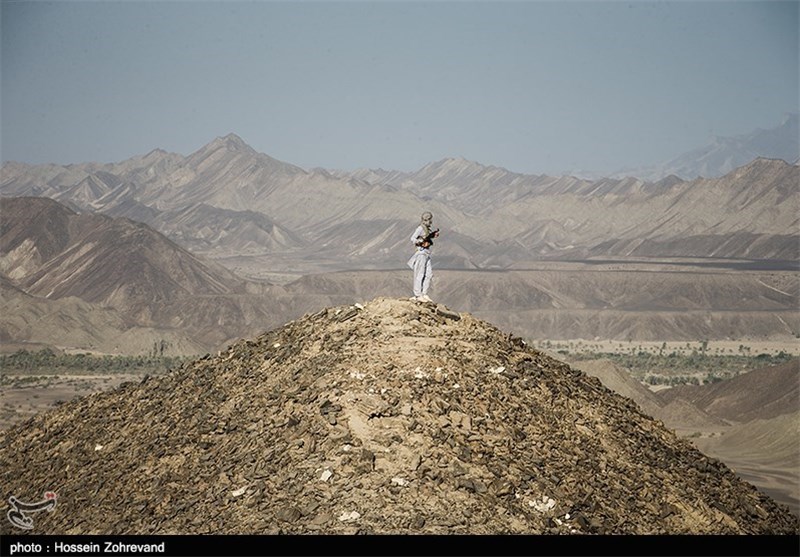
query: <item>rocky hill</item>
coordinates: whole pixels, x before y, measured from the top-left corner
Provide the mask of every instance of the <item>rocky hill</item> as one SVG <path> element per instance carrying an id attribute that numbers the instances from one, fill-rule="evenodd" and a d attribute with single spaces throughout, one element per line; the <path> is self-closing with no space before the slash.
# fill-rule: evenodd
<path id="1" fill-rule="evenodd" d="M 796 359 L 784 364 L 757 369 L 734 378 L 699 386 L 683 385 L 655 392 L 649 390 L 620 366 L 609 360 L 585 360 L 574 362 L 574 366 L 600 379 L 604 386 L 636 402 L 644 413 L 661 421 L 669 428 L 688 439 L 705 454 L 721 460 L 742 478 L 750 482 L 800 516 L 800 443 L 798 433 L 800 414 L 800 361 Z"/>
<path id="2" fill-rule="evenodd" d="M 693 439 L 693 443 L 705 454 L 721 460 L 734 470 L 738 476 L 758 486 L 762 492 L 769 495 L 775 500 L 788 506 L 795 514 L 800 516 L 800 417 L 800 411 L 795 411 L 767 419 L 755 419 L 749 422 L 735 425 L 721 435 Z"/>
<path id="3" fill-rule="evenodd" d="M 579 360 L 569 364 L 573 367 L 577 368 L 593 377 L 597 377 L 604 386 L 617 393 L 636 402 L 646 414 L 654 416 L 663 405 L 655 393 L 631 375 L 627 369 L 608 359 L 594 359 L 592 360 Z"/>
<path id="4" fill-rule="evenodd" d="M 58 508 L 36 516 L 36 531 L 44 533 L 442 533 L 621 534 L 696 533 L 799 534 L 798 518 L 718 462 L 703 455 L 626 399 L 603 387 L 600 381 L 532 349 L 521 340 L 467 314 L 402 299 L 377 298 L 367 303 L 327 308 L 193 362 L 165 376 L 72 401 L 0 433 L 0 473 L 5 497 L 37 498 L 46 490 L 58 493 Z"/>
<path id="5" fill-rule="evenodd" d="M 149 354 L 157 347 L 166 355 L 189 354 L 203 354 L 206 347 L 187 331 L 166 327 L 150 327 L 133 325 L 117 310 L 71 297 L 54 300 L 31 296 L 0 275 L 0 342 L 4 351 L 31 350 L 56 346 L 82 349 L 86 351 L 96 351 L 106 354 Z"/>
<path id="6" fill-rule="evenodd" d="M 271 287 L 246 281 L 214 262 L 194 255 L 141 222 L 89 213 L 78 213 L 53 200 L 45 198 L 3 198 L 0 202 L 3 218 L 0 227 L 0 279 L 4 276 L 9 296 L 2 301 L 5 308 L 14 310 L 0 316 L 0 329 L 8 339 L 21 342 L 32 341 L 136 354 L 162 339 L 182 353 L 200 347 L 217 346 L 230 340 L 284 322 L 276 313 L 281 304 L 276 298 L 263 295 Z"/>
<path id="7" fill-rule="evenodd" d="M 690 402 L 711 415 L 736 423 L 743 423 L 758 419 L 768 419 L 798 411 L 800 407 L 800 359 L 795 358 L 781 365 L 760 368 L 726 381 L 698 386 L 683 385 L 657 393 L 663 401 L 668 402 L 682 399 Z"/>
<path id="8" fill-rule="evenodd" d="M 164 302 L 182 294 L 227 294 L 245 291 L 244 282 L 219 265 L 201 260 L 148 227 L 127 219 L 117 219 L 95 214 L 78 214 L 49 198 L 2 198 L 3 216 L 0 243 L 2 266 L 8 276 L 18 281 L 28 292 L 48 297 L 58 298 L 74 295 L 93 302 L 100 301 L 113 305 L 114 298 L 125 298 L 130 305 Z"/>

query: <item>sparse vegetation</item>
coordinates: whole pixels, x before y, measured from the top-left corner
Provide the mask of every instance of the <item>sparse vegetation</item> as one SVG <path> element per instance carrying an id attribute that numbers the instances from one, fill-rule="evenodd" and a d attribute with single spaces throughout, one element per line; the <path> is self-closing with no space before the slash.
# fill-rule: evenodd
<path id="1" fill-rule="evenodd" d="M 674 350 L 665 354 L 663 344 L 658 350 L 650 351 L 643 350 L 641 346 L 631 346 L 627 351 L 605 352 L 588 350 L 576 351 L 569 350 L 569 346 L 554 343 L 550 346 L 571 361 L 607 359 L 628 370 L 632 376 L 645 383 L 652 385 L 661 385 L 702 384 L 718 382 L 758 368 L 780 364 L 790 360 L 793 356 L 783 351 L 776 354 L 761 353 L 753 356 L 748 346 L 741 346 L 737 354 L 728 354 L 707 351 L 707 341 L 702 341 L 696 349 L 687 344 L 687 350 L 680 352 Z"/>
<path id="2" fill-rule="evenodd" d="M 695 376 L 678 375 L 674 376 L 654 375 L 646 375 L 643 381 L 651 385 L 667 385 L 672 386 L 684 384 L 698 385 L 702 382 Z"/>
<path id="3" fill-rule="evenodd" d="M 179 365 L 189 358 L 178 356 L 149 355 L 145 356 L 115 356 L 107 355 L 99 356 L 86 353 L 70 354 L 57 354 L 51 350 L 45 349 L 38 351 L 32 351 L 21 350 L 11 354 L 0 355 L 0 368 L 4 374 L 11 372 L 18 374 L 22 373 L 54 375 L 59 374 L 67 374 L 136 373 L 144 373 L 157 374 L 163 373 Z M 32 381 L 44 379 L 31 376 Z"/>

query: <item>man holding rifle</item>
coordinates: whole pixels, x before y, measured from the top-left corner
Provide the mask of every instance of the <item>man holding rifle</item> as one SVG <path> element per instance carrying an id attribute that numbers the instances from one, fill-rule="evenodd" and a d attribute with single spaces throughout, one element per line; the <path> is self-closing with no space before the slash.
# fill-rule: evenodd
<path id="1" fill-rule="evenodd" d="M 408 260 L 408 265 L 413 271 L 413 289 L 414 295 L 410 300 L 428 302 L 432 301 L 427 294 L 433 274 L 431 260 L 431 248 L 433 241 L 439 234 L 439 229 L 432 229 L 432 223 L 433 215 L 427 211 L 422 214 L 421 222 L 411 237 L 411 241 L 415 246 L 415 254 Z"/>

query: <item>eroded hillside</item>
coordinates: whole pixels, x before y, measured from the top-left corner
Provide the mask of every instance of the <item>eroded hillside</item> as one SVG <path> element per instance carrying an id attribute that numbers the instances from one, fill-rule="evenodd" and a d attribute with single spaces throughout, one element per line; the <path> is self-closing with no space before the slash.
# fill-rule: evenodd
<path id="1" fill-rule="evenodd" d="M 171 374 L 64 404 L 0 434 L 0 459 L 4 497 L 35 498 L 48 489 L 58 493 L 58 509 L 37 516 L 37 529 L 50 533 L 681 533 L 800 533 L 797 517 L 645 414 L 630 400 L 617 395 L 592 378 L 527 346 L 523 341 L 465 313 L 400 299 L 378 298 L 364 305 L 330 307 L 188 364 Z"/>

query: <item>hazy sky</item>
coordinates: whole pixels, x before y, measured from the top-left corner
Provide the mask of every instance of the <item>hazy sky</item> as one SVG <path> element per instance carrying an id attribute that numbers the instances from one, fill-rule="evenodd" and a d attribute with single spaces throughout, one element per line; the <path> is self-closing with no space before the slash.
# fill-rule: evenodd
<path id="1" fill-rule="evenodd" d="M 2 160 L 66 163 L 118 161 L 159 148 L 187 155 L 220 135 L 235 132 L 258 151 L 303 167 L 414 169 L 443 157 L 458 156 L 528 174 L 581 169 L 607 171 L 659 162 L 705 144 L 713 135 L 728 136 L 777 126 L 786 112 L 798 112 L 798 1 L 709 1 L 705 2 L 605 1 L 428 2 L 384 1 L 335 2 L 151 1 L 46 2 L 2 0 L 2 144 Z"/>

